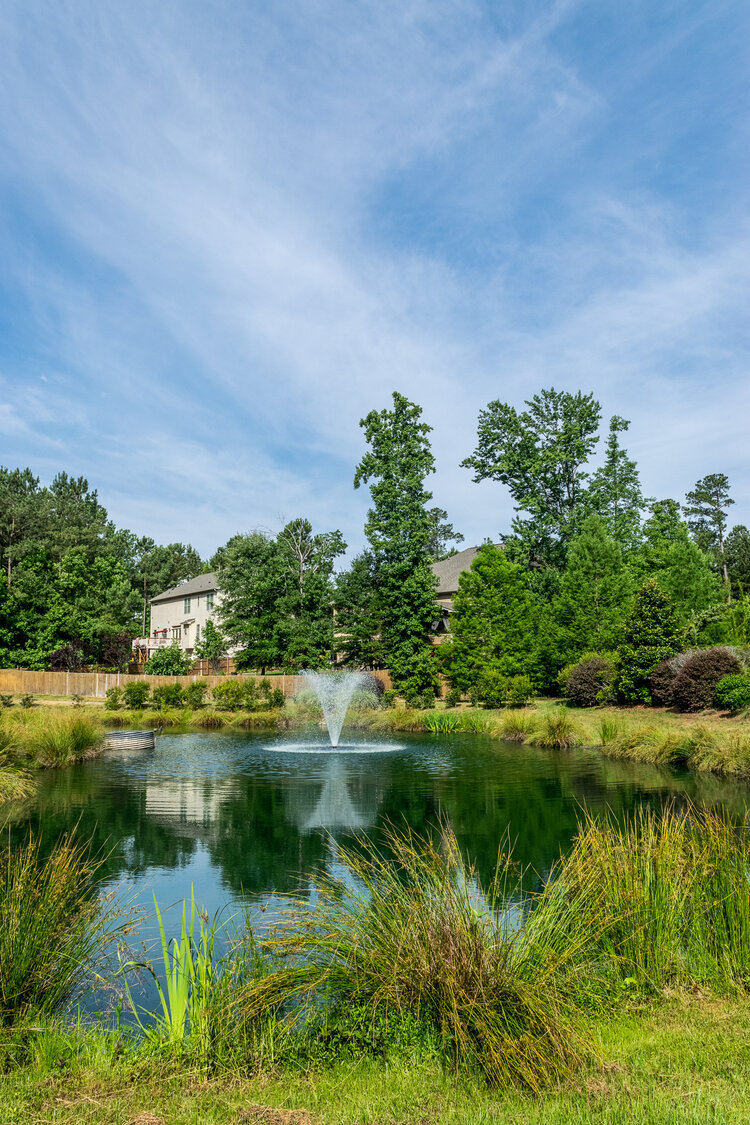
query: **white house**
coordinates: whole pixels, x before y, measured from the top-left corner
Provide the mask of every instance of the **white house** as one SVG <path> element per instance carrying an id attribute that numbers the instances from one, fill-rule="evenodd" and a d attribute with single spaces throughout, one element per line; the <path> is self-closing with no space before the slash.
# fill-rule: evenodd
<path id="1" fill-rule="evenodd" d="M 151 599 L 151 625 L 149 637 L 135 639 L 133 645 L 147 650 L 147 657 L 159 648 L 166 647 L 175 642 L 186 653 L 191 654 L 203 631 L 208 620 L 212 620 L 222 597 L 218 590 L 216 573 L 210 572 L 184 581 Z"/>

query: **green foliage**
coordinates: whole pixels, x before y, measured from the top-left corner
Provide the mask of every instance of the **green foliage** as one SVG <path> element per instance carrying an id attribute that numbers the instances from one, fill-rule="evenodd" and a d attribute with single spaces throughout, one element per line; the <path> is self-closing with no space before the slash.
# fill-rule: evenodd
<path id="1" fill-rule="evenodd" d="M 144 707 L 149 698 L 150 692 L 150 686 L 148 682 L 144 680 L 129 681 L 124 687 L 123 692 L 125 702 L 128 708 L 135 710 L 139 710 Z"/>
<path id="2" fill-rule="evenodd" d="M 225 682 L 213 686 L 211 690 L 212 699 L 217 709 L 233 711 L 242 709 L 246 700 L 246 693 L 244 685 L 238 680 L 228 678 Z"/>
<path id="3" fill-rule="evenodd" d="M 227 655 L 228 649 L 227 641 L 212 620 L 209 619 L 203 628 L 201 639 L 194 646 L 194 656 L 199 659 L 208 660 L 212 670 L 215 674 L 219 672 L 222 659 Z"/>
<path id="4" fill-rule="evenodd" d="M 571 541 L 566 569 L 562 577 L 559 595 L 552 602 L 552 611 L 556 626 L 558 646 L 564 657 L 569 659 L 586 651 L 604 652 L 614 649 L 622 626 L 632 601 L 632 579 L 623 562 L 620 546 L 608 535 L 605 521 L 600 516 L 589 516 L 582 522 L 580 532 Z"/>
<path id="5" fill-rule="evenodd" d="M 658 663 L 680 650 L 680 632 L 672 600 L 660 587 L 655 579 L 648 579 L 637 593 L 632 610 L 623 628 L 622 641 L 618 647 L 619 655 L 619 667 L 614 689 L 621 700 L 628 702 L 650 702 L 649 675 Z"/>
<path id="6" fill-rule="evenodd" d="M 192 664 L 192 658 L 180 649 L 179 644 L 175 640 L 170 646 L 156 649 L 146 663 L 144 669 L 145 673 L 151 675 L 183 675 L 190 671 Z"/>
<path id="7" fill-rule="evenodd" d="M 529 744 L 549 749 L 566 750 L 578 745 L 582 742 L 582 736 L 578 726 L 565 707 L 555 707 L 546 711 L 541 715 L 539 724 L 526 739 Z"/>
<path id="8" fill-rule="evenodd" d="M 641 533 L 641 513 L 646 508 L 647 502 L 642 495 L 637 465 L 620 445 L 618 435 L 629 428 L 630 423 L 619 416 L 612 416 L 609 425 L 609 433 L 604 464 L 592 475 L 590 491 L 590 502 L 592 509 L 604 520 L 609 536 L 623 552 L 638 546 Z"/>
<path id="9" fill-rule="evenodd" d="M 525 706 L 533 696 L 534 692 L 532 680 L 526 675 L 507 676 L 490 668 L 480 676 L 477 686 L 478 699 L 487 709 L 496 709 L 508 706 Z"/>
<path id="10" fill-rule="evenodd" d="M 429 650 L 429 636 L 439 615 L 435 599 L 435 578 L 430 568 L 434 523 L 427 507 L 432 495 L 424 486 L 425 478 L 435 470 L 428 436 L 432 428 L 420 421 L 421 409 L 394 391 L 392 411 L 372 411 L 361 422 L 369 448 L 355 471 L 354 487 L 369 482 L 373 505 L 368 512 L 365 530 L 373 554 L 382 650 L 395 687 L 406 693 L 436 691 L 436 676 Z"/>
<path id="11" fill-rule="evenodd" d="M 445 699 L 445 706 L 450 709 L 458 707 L 461 701 L 462 695 L 460 688 L 456 687 L 451 687 L 446 694 Z"/>
<path id="12" fill-rule="evenodd" d="M 26 844 L 0 849 L 0 1026 L 8 1027 L 28 1016 L 36 1020 L 57 1012 L 63 1004 L 76 996 L 84 980 L 101 967 L 106 949 L 113 937 L 113 920 L 97 890 L 96 881 L 103 859 L 93 856 L 89 848 L 76 843 L 72 835 L 67 835 L 58 842 L 46 858 L 42 858 L 40 838 L 30 837 Z"/>
<path id="13" fill-rule="evenodd" d="M 611 656 L 603 654 L 590 656 L 565 669 L 565 675 L 560 677 L 561 685 L 564 681 L 564 692 L 571 704 L 580 707 L 589 707 L 608 702 L 611 697 L 616 673 L 616 662 Z"/>
<path id="14" fill-rule="evenodd" d="M 84 714 L 65 712 L 52 716 L 48 713 L 41 712 L 29 717 L 19 732 L 18 738 L 27 754 L 40 766 L 61 767 L 94 756 L 101 750 L 105 733 L 98 723 Z"/>
<path id="15" fill-rule="evenodd" d="M 717 707 L 736 713 L 750 708 L 750 676 L 746 673 L 736 673 L 722 676 L 716 685 L 714 692 L 714 701 Z"/>
<path id="16" fill-rule="evenodd" d="M 495 400 L 479 416 L 477 449 L 461 464 L 474 470 L 474 481 L 490 479 L 502 482 L 509 488 L 518 512 L 526 513 L 525 518 L 515 517 L 513 529 L 529 559 L 555 566 L 564 565 L 567 542 L 576 531 L 586 500 L 586 473 L 584 468 L 598 440 L 597 433 L 602 409 L 591 394 L 559 392 L 550 387 L 526 401 L 527 411 L 519 413 L 513 407 Z"/>
<path id="17" fill-rule="evenodd" d="M 727 523 L 727 509 L 735 503 L 729 494 L 729 484 L 728 477 L 720 472 L 708 475 L 697 481 L 694 489 L 686 494 L 686 503 L 684 510 L 688 520 L 688 525 L 698 544 L 711 555 L 717 567 L 721 569 L 724 582 L 728 593 L 730 582 L 727 563 L 725 555 L 725 535 Z"/>
<path id="18" fill-rule="evenodd" d="M 178 708 L 182 706 L 184 701 L 184 694 L 181 685 L 177 684 L 168 684 L 155 686 L 152 693 L 151 703 L 153 707 L 162 709 L 173 708 Z"/>
<path id="19" fill-rule="evenodd" d="M 343 663 L 359 668 L 385 668 L 386 660 L 381 632 L 380 600 L 377 589 L 375 556 L 370 550 L 355 557 L 349 569 L 337 575 L 334 600 L 336 617 L 336 629 L 335 648 Z"/>
<path id="20" fill-rule="evenodd" d="M 479 549 L 469 570 L 460 575 L 451 623 L 453 634 L 453 644 L 441 646 L 441 656 L 445 663 L 452 684 L 465 692 L 477 687 L 481 677 L 491 671 L 505 677 L 527 674 L 533 670 L 536 619 L 535 606 L 529 593 L 526 575 L 520 566 L 508 560 L 503 550 L 488 544 Z"/>
<path id="21" fill-rule="evenodd" d="M 673 500 L 664 500 L 653 504 L 651 516 L 644 526 L 644 542 L 631 558 L 634 571 L 641 581 L 647 577 L 654 578 L 665 593 L 670 596 L 679 624 L 684 626 L 695 616 L 720 603 L 722 599 L 721 585 L 708 556 L 690 538 L 688 526 L 680 517 L 679 505 Z"/>
<path id="22" fill-rule="evenodd" d="M 26 693 L 21 695 L 19 702 L 21 707 L 25 709 L 31 709 L 35 704 L 35 698 L 33 694 L 29 693 Z"/>
<path id="23" fill-rule="evenodd" d="M 741 669 L 740 661 L 730 649 L 719 647 L 699 651 L 689 654 L 677 672 L 671 687 L 671 702 L 679 711 L 696 711 L 711 706 L 717 685 L 724 676 L 739 673 Z"/>
<path id="24" fill-rule="evenodd" d="M 733 597 L 738 598 L 745 594 L 750 594 L 750 530 L 743 525 L 735 525 L 727 536 L 725 543 L 725 558 Z"/>
<path id="25" fill-rule="evenodd" d="M 394 708 L 398 694 L 397 689 L 391 688 L 384 690 L 382 700 L 382 705 L 384 709 Z"/>
<path id="26" fill-rule="evenodd" d="M 10 708 L 13 704 L 13 694 L 0 694 L 0 708 Z"/>
<path id="27" fill-rule="evenodd" d="M 199 708 L 203 706 L 205 702 L 205 697 L 208 690 L 208 685 L 205 680 L 197 679 L 185 686 L 182 690 L 182 694 L 185 705 L 191 708 Z"/>
<path id="28" fill-rule="evenodd" d="M 123 688 L 115 686 L 105 690 L 105 709 L 110 710 L 115 710 L 119 709 L 122 703 L 123 695 Z"/>
<path id="29" fill-rule="evenodd" d="M 432 507 L 428 512 L 432 525 L 432 533 L 430 545 L 430 552 L 434 561 L 442 560 L 456 553 L 456 547 L 450 548 L 448 543 L 459 543 L 464 541 L 464 536 L 454 530 L 453 525 L 448 522 L 448 512 L 438 507 Z"/>

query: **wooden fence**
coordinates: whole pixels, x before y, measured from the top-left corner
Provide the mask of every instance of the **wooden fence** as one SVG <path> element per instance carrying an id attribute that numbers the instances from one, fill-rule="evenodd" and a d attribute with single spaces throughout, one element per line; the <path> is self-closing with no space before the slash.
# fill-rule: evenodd
<path id="1" fill-rule="evenodd" d="M 63 696 L 77 694 L 83 697 L 104 698 L 107 689 L 113 687 L 123 687 L 129 682 L 145 679 L 152 687 L 176 683 L 185 686 L 198 679 L 205 680 L 210 687 L 227 682 L 227 676 L 217 675 L 200 676 L 196 672 L 182 676 L 130 675 L 126 673 L 84 673 L 41 671 L 14 669 L 0 669 L 0 693 Z M 286 698 L 291 698 L 304 687 L 304 677 L 300 675 L 275 674 L 269 678 L 273 688 L 281 688 Z M 387 670 L 370 673 L 379 679 L 386 689 L 392 686 Z M 243 681 L 264 679 L 260 675 L 241 674 L 231 678 Z"/>

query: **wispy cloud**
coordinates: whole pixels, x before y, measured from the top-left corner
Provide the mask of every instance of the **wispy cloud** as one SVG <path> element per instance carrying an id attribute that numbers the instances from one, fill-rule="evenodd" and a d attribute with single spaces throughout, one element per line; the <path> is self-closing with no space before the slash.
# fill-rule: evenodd
<path id="1" fill-rule="evenodd" d="M 473 447 L 477 410 L 491 398 L 521 399 L 548 384 L 596 390 L 608 411 L 627 415 L 650 492 L 681 494 L 703 472 L 730 469 L 746 512 L 750 502 L 740 410 L 747 402 L 747 342 L 741 320 L 748 293 L 748 232 L 737 224 L 742 185 L 720 196 L 715 189 L 745 159 L 735 139 L 744 126 L 705 95 L 706 128 L 692 86 L 693 54 L 703 46 L 707 66 L 736 33 L 740 8 L 697 6 L 657 27 L 643 5 L 593 24 L 576 3 L 505 6 L 501 24 L 494 6 L 418 2 L 399 8 L 317 0 L 309 5 L 165 4 L 8 4 L 0 15 L 0 128 L 9 162 L 0 187 L 7 208 L 0 230 L 0 287 L 13 303 L 0 356 L 9 397 L 6 449 L 41 472 L 65 467 L 88 475 L 116 519 L 159 538 L 191 539 L 206 552 L 242 527 L 273 524 L 302 512 L 360 542 L 365 496 L 351 492 L 352 470 L 362 450 L 358 419 L 397 388 L 424 405 L 439 461 L 434 494 L 471 541 L 495 534 L 511 512 L 499 486 L 476 487 L 458 463 Z M 665 175 L 659 156 L 673 161 L 683 145 L 684 173 Z M 709 146 L 704 174 L 689 158 L 690 144 Z M 729 51 L 720 82 L 740 82 Z M 683 113 L 682 138 L 668 131 Z"/>

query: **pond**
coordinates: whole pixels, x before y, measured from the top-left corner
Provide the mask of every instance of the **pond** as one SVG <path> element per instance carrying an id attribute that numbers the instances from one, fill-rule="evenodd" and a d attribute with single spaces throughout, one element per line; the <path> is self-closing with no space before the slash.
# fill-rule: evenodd
<path id="1" fill-rule="evenodd" d="M 691 799 L 723 804 L 742 814 L 750 797 L 750 787 L 712 777 L 609 760 L 593 749 L 556 753 L 473 735 L 398 735 L 380 742 L 348 735 L 341 750 L 332 753 L 316 730 L 315 735 L 203 732 L 160 735 L 154 751 L 108 751 L 101 759 L 42 775 L 39 794 L 25 822 L 15 823 L 12 833 L 19 839 L 30 823 L 42 833 L 45 851 L 61 833 L 73 827 L 108 853 L 104 876 L 123 903 L 144 905 L 153 915 L 153 894 L 167 911 L 167 932 L 179 930 L 182 899 L 190 899 L 191 887 L 209 914 L 241 902 L 263 912 L 293 891 L 305 890 L 308 873 L 331 863 L 336 843 L 363 831 L 377 841 L 386 822 L 421 831 L 443 819 L 452 826 L 462 850 L 476 864 L 481 879 L 489 881 L 503 834 L 510 833 L 516 860 L 526 868 L 525 886 L 537 887 L 574 834 L 582 808 L 621 817 L 641 803 Z M 153 918 L 143 922 L 143 937 L 155 937 Z"/>

